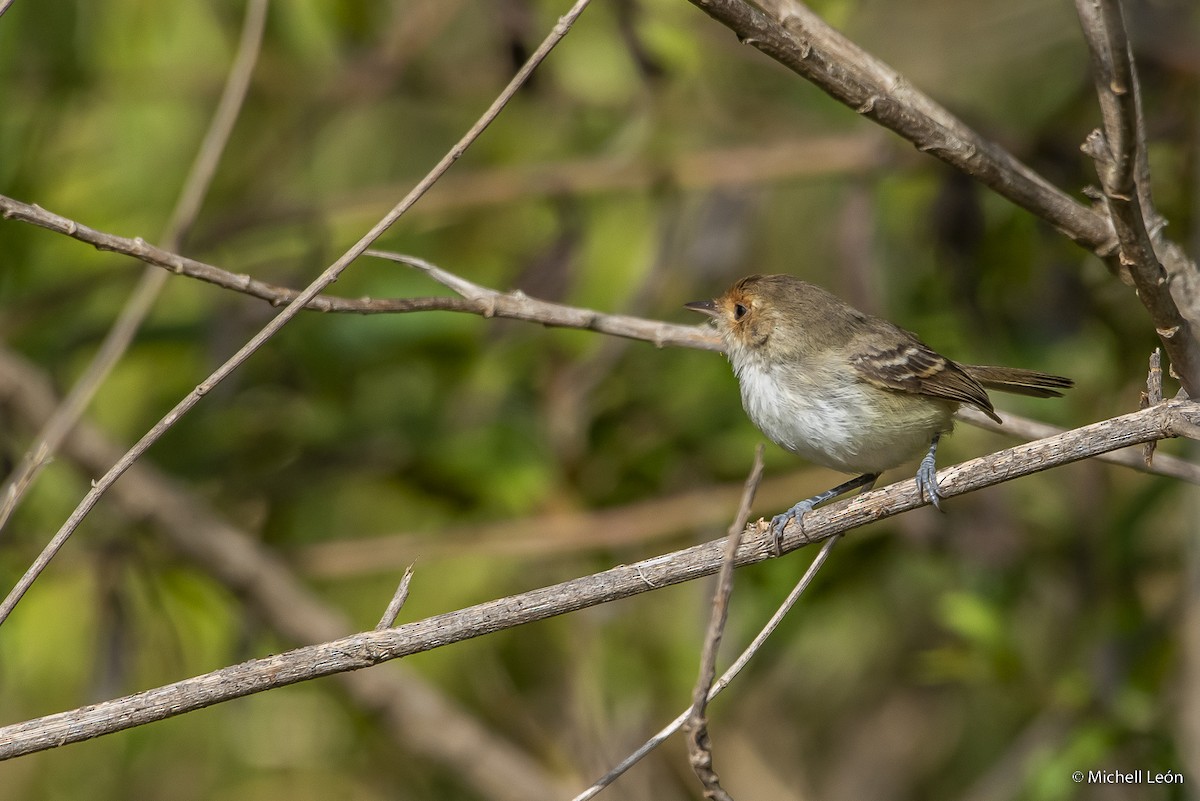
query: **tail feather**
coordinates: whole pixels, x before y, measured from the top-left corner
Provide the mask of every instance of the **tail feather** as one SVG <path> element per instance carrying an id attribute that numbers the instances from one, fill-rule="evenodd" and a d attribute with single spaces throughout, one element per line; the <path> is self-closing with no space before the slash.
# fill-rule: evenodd
<path id="1" fill-rule="evenodd" d="M 1016 368 L 974 365 L 963 365 L 966 372 L 973 378 L 986 388 L 1010 393 L 1042 398 L 1063 396 L 1063 390 L 1074 387 L 1074 381 L 1069 378 L 1043 372 Z"/>

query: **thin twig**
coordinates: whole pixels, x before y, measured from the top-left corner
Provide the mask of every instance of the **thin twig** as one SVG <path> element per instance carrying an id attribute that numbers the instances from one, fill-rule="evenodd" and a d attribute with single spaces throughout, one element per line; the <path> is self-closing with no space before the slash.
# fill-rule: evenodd
<path id="1" fill-rule="evenodd" d="M 579 328 L 653 343 L 658 347 L 675 346 L 714 350 L 722 348 L 719 340 L 707 326 L 667 323 L 538 300 L 517 292 L 504 293 L 470 284 L 483 294 L 476 300 L 460 297 L 370 298 L 346 298 L 323 294 L 311 298 L 304 306 L 309 310 L 333 313 L 376 314 L 449 311 L 530 321 L 557 327 Z M 102 250 L 122 253 L 147 263 L 281 306 L 295 301 L 300 293 L 292 288 L 273 285 L 150 245 L 140 238 L 127 238 L 99 231 L 41 208 L 0 195 L 0 217 L 27 222 L 90 244 Z M 405 257 L 413 267 L 421 261 L 413 257 Z M 394 259 L 380 251 L 372 251 L 373 255 Z"/>
<path id="2" fill-rule="evenodd" d="M 1140 408 L 1146 408 L 1161 402 L 1163 398 L 1163 379 L 1161 365 L 1161 351 L 1156 347 L 1149 357 L 1149 365 L 1147 379 L 1147 387 L 1141 396 Z M 1157 446 L 1157 441 L 1152 441 L 1142 445 L 1142 453 L 1143 463 L 1148 467 L 1152 467 L 1155 453 Z"/>
<path id="3" fill-rule="evenodd" d="M 39 432 L 19 464 L 0 489 L 0 531 L 4 527 L 26 491 L 60 446 L 62 440 L 79 419 L 112 369 L 126 351 L 167 282 L 169 274 L 160 269 L 148 266 L 85 370 L 61 404 Z M 194 221 L 242 106 L 260 50 L 269 0 L 251 0 L 247 5 L 238 49 L 217 107 L 161 238 L 162 248 L 177 250 L 181 240 Z"/>
<path id="4" fill-rule="evenodd" d="M 727 533 L 724 555 L 718 575 L 712 603 L 712 611 L 701 655 L 699 674 L 693 692 L 693 700 L 686 724 L 690 764 L 704 787 L 706 796 L 721 801 L 732 801 L 731 796 L 724 790 L 712 765 L 711 740 L 709 736 L 706 709 L 716 672 L 716 660 L 728 615 L 728 603 L 732 590 L 735 559 L 749 516 L 752 503 L 763 473 L 763 447 L 761 442 L 756 449 L 750 473 L 746 480 L 738 510 Z"/>
<path id="5" fill-rule="evenodd" d="M 681 325 L 647 320 L 625 315 L 609 314 L 533 298 L 518 290 L 502 292 L 477 284 L 418 257 L 372 249 L 365 254 L 405 264 L 421 271 L 435 281 L 453 291 L 472 306 L 472 310 L 486 317 L 507 317 L 539 322 L 545 325 L 584 329 L 649 341 L 659 347 L 671 345 L 718 351 L 724 347 L 709 325 Z"/>
<path id="6" fill-rule="evenodd" d="M 107 490 L 149 447 L 171 428 L 209 392 L 245 361 L 303 309 L 308 302 L 336 280 L 346 268 L 409 209 L 463 154 L 499 114 L 534 70 L 564 36 L 591 0 L 578 0 L 568 13 L 559 19 L 551 32 L 479 119 L 414 188 L 366 234 L 306 288 L 258 333 L 182 400 L 131 447 L 122 459 L 93 484 L 91 489 L 0 606 L 0 625 L 4 622 L 28 589 Z"/>
<path id="7" fill-rule="evenodd" d="M 383 630 L 393 627 L 400 612 L 408 597 L 410 584 L 414 570 L 414 565 L 410 564 L 406 569 L 398 586 L 389 604 L 375 629 L 376 631 Z"/>
<path id="8" fill-rule="evenodd" d="M 729 686 L 736 677 L 763 646 L 797 602 L 827 559 L 830 551 L 841 537 L 832 537 L 825 542 L 815 558 L 784 601 L 756 636 L 714 685 L 707 696 L 710 702 Z M 683 726 L 691 712 L 690 707 L 587 789 L 575 797 L 572 801 L 586 801 L 593 798 Z"/>
<path id="9" fill-rule="evenodd" d="M 506 598 L 495 600 L 381 631 L 366 632 L 249 661 L 127 697 L 0 728 L 0 760 L 118 731 L 269 689 L 360 668 L 712 574 L 720 568 L 724 543 L 718 540 Z M 997 484 L 1114 449 L 1172 436 L 1189 427 L 1200 432 L 1200 404 L 1175 398 L 1152 407 L 946 468 L 938 473 L 939 488 L 946 498 Z M 792 524 L 782 541 L 785 553 L 821 539 L 828 542 L 849 530 L 927 504 L 911 478 L 808 513 L 802 533 Z M 757 535 L 742 544 L 737 557 L 738 566 L 764 561 L 772 555 L 772 537 L 762 535 L 757 522 L 748 533 Z"/>

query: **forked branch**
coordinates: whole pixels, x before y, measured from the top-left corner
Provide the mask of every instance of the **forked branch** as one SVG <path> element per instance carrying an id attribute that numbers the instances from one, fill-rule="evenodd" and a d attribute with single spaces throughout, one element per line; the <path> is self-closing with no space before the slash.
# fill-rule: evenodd
<path id="1" fill-rule="evenodd" d="M 1195 263 L 1178 247 L 1161 236 L 1164 223 L 1153 204 L 1139 84 L 1120 0 L 1075 0 L 1088 48 L 1104 127 L 1091 133 L 1081 149 L 1095 161 L 1105 203 L 1119 242 L 1118 260 L 1121 273 L 1136 287 L 1138 296 L 1148 311 L 1176 374 L 1191 397 L 1200 397 L 1200 302 L 1195 295 L 1200 286 Z"/>

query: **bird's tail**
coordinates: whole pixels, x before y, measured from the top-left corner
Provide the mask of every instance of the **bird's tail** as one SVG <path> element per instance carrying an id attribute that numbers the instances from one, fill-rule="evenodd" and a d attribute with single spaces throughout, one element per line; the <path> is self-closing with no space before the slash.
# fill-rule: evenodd
<path id="1" fill-rule="evenodd" d="M 1005 367 L 973 365 L 963 365 L 966 372 L 986 388 L 1017 394 L 1036 397 L 1062 397 L 1063 391 L 1074 386 L 1074 381 L 1069 378 L 1037 371 Z"/>

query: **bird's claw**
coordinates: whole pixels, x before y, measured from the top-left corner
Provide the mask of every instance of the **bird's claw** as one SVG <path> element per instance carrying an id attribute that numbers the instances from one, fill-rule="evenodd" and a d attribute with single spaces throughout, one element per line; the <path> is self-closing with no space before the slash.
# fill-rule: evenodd
<path id="1" fill-rule="evenodd" d="M 929 452 L 921 460 L 916 476 L 916 482 L 919 494 L 922 499 L 928 499 L 935 508 L 942 512 L 940 503 L 942 496 L 937 485 L 935 458 L 937 442 L 935 438 Z"/>
<path id="2" fill-rule="evenodd" d="M 818 498 L 812 498 L 801 501 L 785 512 L 774 516 L 771 523 L 772 545 L 772 551 L 775 556 L 781 556 L 784 529 L 793 519 L 798 524 L 803 532 L 803 516 L 813 509 L 818 502 Z"/>
<path id="3" fill-rule="evenodd" d="M 877 473 L 861 475 L 831 489 L 797 503 L 786 512 L 775 516 L 771 521 L 772 549 L 774 556 L 782 556 L 783 529 L 793 520 L 799 525 L 803 534 L 803 517 L 818 505 L 838 497 L 854 489 L 866 490 L 871 488 L 878 477 Z"/>

